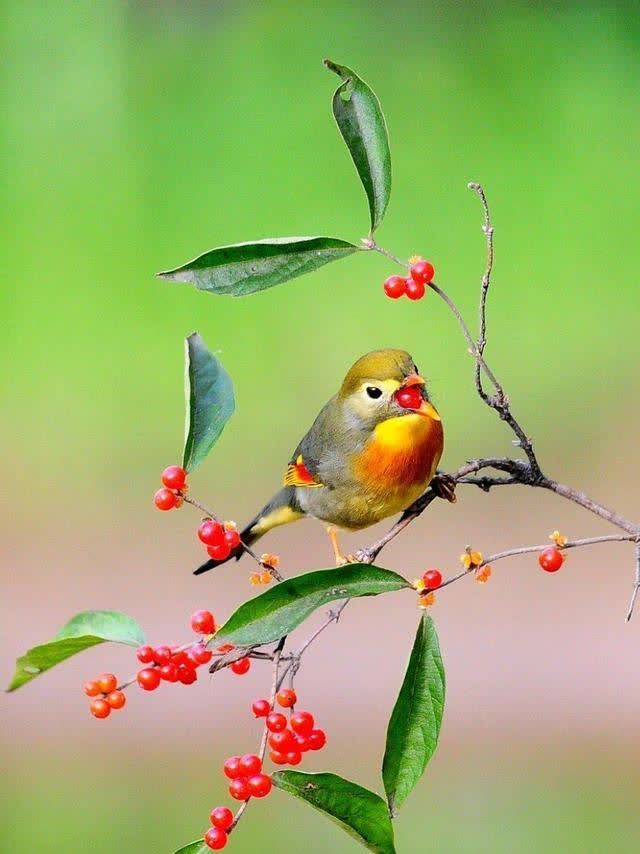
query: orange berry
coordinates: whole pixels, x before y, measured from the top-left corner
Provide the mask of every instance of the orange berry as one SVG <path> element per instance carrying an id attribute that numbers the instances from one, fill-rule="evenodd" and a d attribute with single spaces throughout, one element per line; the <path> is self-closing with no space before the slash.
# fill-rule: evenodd
<path id="1" fill-rule="evenodd" d="M 103 693 L 107 694 L 115 690 L 117 686 L 117 680 L 115 675 L 111 673 L 103 673 L 98 677 L 97 682 L 100 688 Z"/>
<path id="2" fill-rule="evenodd" d="M 90 711 L 93 716 L 99 719 L 107 718 L 111 712 L 111 707 L 107 701 L 103 699 L 94 699 L 90 705 Z"/>
<path id="3" fill-rule="evenodd" d="M 84 684 L 83 689 L 86 696 L 91 697 L 95 697 L 102 693 L 100 686 L 97 681 L 89 681 Z"/>
<path id="4" fill-rule="evenodd" d="M 126 703 L 126 696 L 121 690 L 115 690 L 110 692 L 106 698 L 107 702 L 112 709 L 118 710 L 124 707 Z"/>

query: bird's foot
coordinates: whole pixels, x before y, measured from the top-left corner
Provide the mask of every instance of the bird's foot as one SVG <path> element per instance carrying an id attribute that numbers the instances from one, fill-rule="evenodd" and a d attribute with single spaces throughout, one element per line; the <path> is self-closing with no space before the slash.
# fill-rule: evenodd
<path id="1" fill-rule="evenodd" d="M 451 503 L 456 503 L 457 499 L 455 492 L 456 486 L 456 482 L 449 474 L 443 473 L 438 473 L 433 478 L 430 485 L 431 487 L 439 498 L 444 499 Z"/>
<path id="2" fill-rule="evenodd" d="M 340 554 L 340 556 L 336 555 L 336 566 L 345 566 L 351 564 L 359 563 L 360 561 L 357 554 L 352 554 L 344 555 Z"/>
<path id="3" fill-rule="evenodd" d="M 359 562 L 357 556 L 350 554 L 345 556 L 341 552 L 338 541 L 338 530 L 333 526 L 328 526 L 326 529 L 333 548 L 336 565 L 338 567 L 344 566 L 351 563 L 355 563 Z"/>

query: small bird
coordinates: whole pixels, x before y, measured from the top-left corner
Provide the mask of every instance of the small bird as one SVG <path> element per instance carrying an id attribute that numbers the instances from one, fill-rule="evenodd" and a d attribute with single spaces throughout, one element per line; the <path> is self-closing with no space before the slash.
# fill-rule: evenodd
<path id="1" fill-rule="evenodd" d="M 284 474 L 283 486 L 241 533 L 241 539 L 248 547 L 273 528 L 307 517 L 316 518 L 325 524 L 333 546 L 336 562 L 341 565 L 348 561 L 339 551 L 337 529 L 357 531 L 405 510 L 426 490 L 435 474 L 443 449 L 443 428 L 439 414 L 430 402 L 425 383 L 410 355 L 403 350 L 385 349 L 368 353 L 357 360 L 348 372 L 337 394 L 327 402 L 294 452 Z M 208 560 L 194 572 L 200 574 L 227 561 Z M 227 559 L 241 556 L 243 549 L 240 545 Z"/>

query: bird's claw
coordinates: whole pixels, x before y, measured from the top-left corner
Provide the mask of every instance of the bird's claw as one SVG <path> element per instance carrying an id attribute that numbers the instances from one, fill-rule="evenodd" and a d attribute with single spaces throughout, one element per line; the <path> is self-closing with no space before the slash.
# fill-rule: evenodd
<path id="1" fill-rule="evenodd" d="M 456 481 L 449 474 L 443 473 L 438 473 L 433 478 L 430 485 L 433 490 L 438 497 L 446 500 L 451 503 L 456 503 L 457 499 L 455 492 L 456 486 Z"/>

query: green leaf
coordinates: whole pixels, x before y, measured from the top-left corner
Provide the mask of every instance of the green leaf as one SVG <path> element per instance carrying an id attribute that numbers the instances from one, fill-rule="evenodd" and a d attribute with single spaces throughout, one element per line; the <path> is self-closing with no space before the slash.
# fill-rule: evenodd
<path id="1" fill-rule="evenodd" d="M 175 269 L 159 273 L 160 278 L 193 284 L 199 289 L 213 293 L 235 296 L 243 296 L 264 290 L 314 270 L 328 263 L 345 257 L 359 250 L 357 246 L 337 238 L 317 236 L 313 237 L 292 237 L 267 239 L 218 247 Z"/>
<path id="2" fill-rule="evenodd" d="M 382 221 L 389 201 L 391 189 L 391 161 L 386 122 L 378 99 L 373 91 L 348 67 L 339 65 L 327 59 L 323 63 L 344 81 L 334 93 L 332 104 L 334 116 L 341 134 L 349 150 L 368 198 L 371 221 L 371 234 L 375 231 Z"/>
<path id="3" fill-rule="evenodd" d="M 206 457 L 220 436 L 228 420 L 234 412 L 235 404 L 232 380 L 218 359 L 209 351 L 200 335 L 195 332 L 186 339 L 185 360 L 185 388 L 186 406 L 185 439 L 183 455 L 183 466 L 187 472 L 193 471 Z"/>
<path id="4" fill-rule="evenodd" d="M 445 675 L 435 627 L 431 618 L 424 614 L 419 624 L 403 683 L 389 722 L 382 771 L 385 790 L 392 816 L 406 798 L 419 780 L 436 748 L 443 714 L 445 697 Z"/>
<path id="5" fill-rule="evenodd" d="M 74 616 L 60 631 L 51 642 L 34 647 L 17 659 L 15 674 L 7 691 L 12 691 L 29 682 L 37 676 L 77 653 L 106 641 L 116 642 L 139 647 L 144 641 L 144 636 L 140 627 L 133 619 L 122 613 L 113 611 L 85 611 Z"/>
<path id="6" fill-rule="evenodd" d="M 186 845 L 177 850 L 174 854 L 210 854 L 211 849 L 207 846 L 202 839 L 200 839 Z"/>
<path id="7" fill-rule="evenodd" d="M 275 786 L 305 801 L 317 810 L 325 814 L 368 849 L 377 854 L 395 854 L 393 829 L 385 803 L 378 795 L 361 786 L 330 773 L 303 773 L 289 770 L 276 772 L 271 776 Z"/>
<path id="8" fill-rule="evenodd" d="M 238 646 L 269 643 L 287 635 L 308 617 L 313 611 L 334 600 L 375 595 L 412 587 L 406 580 L 394 572 L 365 564 L 349 564 L 343 567 L 313 571 L 281 582 L 262 594 L 246 602 L 238 608 L 216 634 L 216 640 Z"/>

